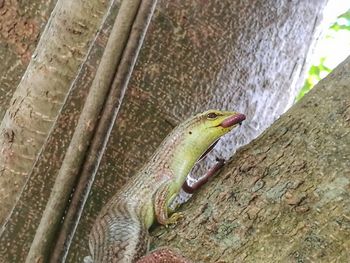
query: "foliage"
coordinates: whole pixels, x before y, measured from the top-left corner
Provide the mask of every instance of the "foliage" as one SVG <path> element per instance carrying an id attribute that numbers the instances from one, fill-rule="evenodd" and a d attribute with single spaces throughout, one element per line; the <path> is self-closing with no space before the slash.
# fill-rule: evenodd
<path id="1" fill-rule="evenodd" d="M 308 76 L 305 82 L 303 87 L 300 91 L 296 98 L 297 102 L 299 100 L 309 91 L 323 78 L 331 72 L 333 70 L 324 65 L 325 57 L 322 57 L 318 65 L 312 65 L 308 73 Z"/>
<path id="2" fill-rule="evenodd" d="M 344 30 L 350 30 L 350 10 L 347 11 L 347 12 L 338 17 L 336 22 L 330 27 L 330 29 L 335 31 Z"/>
<path id="3" fill-rule="evenodd" d="M 314 87 L 320 80 L 328 75 L 332 71 L 335 66 L 328 66 L 327 61 L 328 57 L 321 54 L 321 55 L 316 63 L 313 63 L 308 73 L 308 76 L 303 87 L 300 91 L 296 98 L 296 101 L 300 100 L 304 95 Z M 324 39 L 334 39 L 336 42 L 336 35 L 342 31 L 346 31 L 350 32 L 350 10 L 349 10 L 338 17 L 335 23 L 331 25 L 326 34 Z"/>

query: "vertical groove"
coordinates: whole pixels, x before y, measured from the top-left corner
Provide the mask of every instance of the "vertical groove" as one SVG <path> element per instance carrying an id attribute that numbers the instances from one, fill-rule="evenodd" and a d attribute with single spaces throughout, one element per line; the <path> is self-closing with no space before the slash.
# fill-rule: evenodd
<path id="1" fill-rule="evenodd" d="M 62 164 L 55 181 L 52 191 L 28 254 L 26 262 L 35 262 L 38 260 L 45 260 L 54 241 L 55 236 L 62 218 L 79 171 L 96 127 L 98 119 L 108 94 L 116 72 L 126 46 L 134 20 L 139 8 L 141 0 L 129 0 L 122 2 L 120 7 L 103 55 L 95 77 L 86 100 L 76 128 Z"/>
<path id="2" fill-rule="evenodd" d="M 52 262 L 64 262 L 78 223 L 96 173 L 103 154 L 111 131 L 118 112 L 134 66 L 145 35 L 156 5 L 157 0 L 149 0 L 141 3 L 131 31 L 129 39 L 115 77 L 98 125 L 84 164 L 73 196 L 55 246 L 52 257 Z"/>

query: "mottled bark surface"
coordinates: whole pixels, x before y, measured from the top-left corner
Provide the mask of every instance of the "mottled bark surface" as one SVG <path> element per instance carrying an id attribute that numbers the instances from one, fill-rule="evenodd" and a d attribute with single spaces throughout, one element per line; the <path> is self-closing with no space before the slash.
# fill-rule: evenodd
<path id="1" fill-rule="evenodd" d="M 298 88 L 294 85 L 299 79 L 304 59 L 320 19 L 320 13 L 325 3 L 321 1 L 304 1 L 297 3 L 286 1 L 241 1 L 159 1 L 149 29 L 120 112 L 118 117 L 88 201 L 70 251 L 68 262 L 80 262 L 88 253 L 88 243 L 87 239 L 92 223 L 103 205 L 109 198 L 144 162 L 174 125 L 195 112 L 210 108 L 235 109 L 246 114 L 249 120 L 240 132 L 227 137 L 219 146 L 220 152 L 218 156 L 228 157 L 239 146 L 248 142 L 266 128 L 291 104 Z"/>
<path id="2" fill-rule="evenodd" d="M 31 0 L 25 1 L 13 0 L 9 1 L 1 0 L 0 5 L 0 77 L 0 119 L 2 119 L 9 104 L 12 96 L 30 60 L 44 26 L 48 19 L 56 0 L 49 1 L 45 0 Z"/>
<path id="3" fill-rule="evenodd" d="M 169 231 L 160 227 L 153 232 L 155 246 L 167 245 L 177 247 L 196 262 L 348 262 L 350 255 L 350 97 L 350 57 L 345 62 L 279 119 L 262 135 L 247 146 L 239 150 L 233 159 L 215 179 L 189 203 L 182 208 L 186 215 L 186 219 Z"/>
<path id="4" fill-rule="evenodd" d="M 109 34 L 118 10 L 117 2 L 115 2 L 109 13 L 103 26 L 98 33 L 97 37 L 92 41 L 88 56 L 80 69 L 69 95 L 66 100 L 61 112 L 46 142 L 38 160 L 35 164 L 28 180 L 12 214 L 4 228 L 0 234 L 0 262 L 24 262 L 47 202 L 57 173 L 60 168 L 64 155 L 72 137 L 74 129 L 80 114 L 82 106 L 97 69 L 99 61 L 104 51 Z"/>
<path id="5" fill-rule="evenodd" d="M 42 35 L 32 59 L 13 96 L 10 104 L 1 122 L 0 129 L 0 147 L 1 151 L 0 160 L 0 226 L 4 223 L 5 219 L 11 210 L 24 185 L 30 171 L 51 129 L 54 125 L 69 90 L 89 49 L 89 43 L 99 28 L 99 24 L 109 4 L 98 1 L 92 1 L 88 4 L 83 1 L 72 1 L 60 0 L 53 11 L 47 26 Z"/>
<path id="6" fill-rule="evenodd" d="M 247 114 L 250 120 L 238 135 L 229 137 L 221 144 L 224 158 L 230 156 L 237 147 L 248 142 L 273 122 L 291 103 L 298 88 L 296 84 L 302 77 L 302 69 L 305 58 L 321 18 L 321 13 L 326 1 L 302 1 L 298 3 L 287 1 L 255 1 L 159 1 L 158 5 L 125 98 L 93 188 L 67 262 L 77 262 L 87 255 L 87 237 L 93 221 L 103 205 L 108 199 L 145 161 L 176 123 L 195 112 L 210 108 L 236 109 Z M 84 100 L 86 89 L 93 76 L 96 64 L 87 64 L 76 81 L 83 87 L 74 88 L 34 168 L 19 202 L 0 240 L 1 250 L 1 258 L 6 262 L 21 261 L 26 255 L 51 189 L 53 181 L 62 160 L 80 110 L 80 103 Z M 112 19 L 107 23 L 107 27 L 114 23 Z M 93 61 L 98 60 L 98 53 Z"/>
<path id="7" fill-rule="evenodd" d="M 94 177 L 96 173 L 117 114 L 123 99 L 135 63 L 156 4 L 156 0 L 148 0 L 144 2 L 140 0 L 124 0 L 120 5 L 110 34 L 87 97 L 72 138 L 57 176 L 48 201 L 25 262 L 32 262 L 39 257 L 51 262 L 65 261 L 65 249 L 71 242 L 67 240 L 67 236 L 72 236 L 80 217 L 80 212 L 83 208 L 83 204 L 87 197 Z M 49 252 L 53 243 L 57 243 L 52 256 L 48 259 Z M 64 216 L 64 225 L 60 224 Z M 60 228 L 59 238 L 57 236 Z"/>

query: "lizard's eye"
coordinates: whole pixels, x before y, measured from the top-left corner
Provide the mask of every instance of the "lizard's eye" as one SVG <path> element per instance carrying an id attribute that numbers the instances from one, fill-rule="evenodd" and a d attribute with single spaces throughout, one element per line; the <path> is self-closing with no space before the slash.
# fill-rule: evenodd
<path id="1" fill-rule="evenodd" d="M 219 116 L 215 113 L 213 112 L 211 112 L 207 114 L 207 118 L 210 119 L 215 119 Z"/>

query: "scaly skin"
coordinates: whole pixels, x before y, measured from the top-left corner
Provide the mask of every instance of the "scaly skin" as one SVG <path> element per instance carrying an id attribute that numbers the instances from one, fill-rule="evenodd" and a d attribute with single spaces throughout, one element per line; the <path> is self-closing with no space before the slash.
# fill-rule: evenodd
<path id="1" fill-rule="evenodd" d="M 148 229 L 156 220 L 161 224 L 166 225 L 175 223 L 182 216 L 177 212 L 168 217 L 168 207 L 181 188 L 196 162 L 207 149 L 223 135 L 231 130 L 245 119 L 245 115 L 233 112 L 210 110 L 188 119 L 173 130 L 165 139 L 146 165 L 110 200 L 102 210 L 95 223 L 90 234 L 89 244 L 91 256 L 86 258 L 84 262 L 93 262 L 97 263 L 108 262 L 121 262 L 125 263 L 134 262 L 156 262 L 189 262 L 173 254 L 169 256 L 168 249 L 154 253 L 153 257 L 143 256 L 147 252 L 149 240 Z M 166 259 L 167 255 L 172 258 Z"/>

